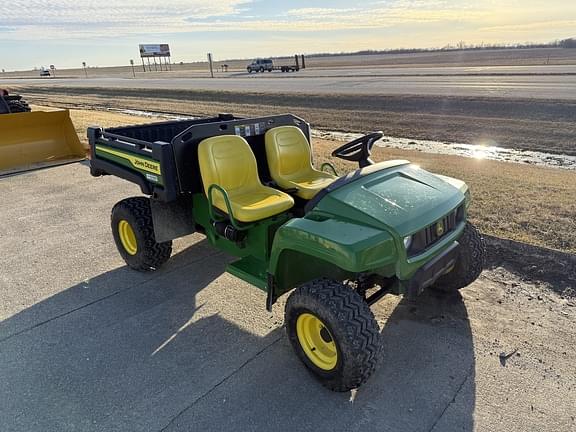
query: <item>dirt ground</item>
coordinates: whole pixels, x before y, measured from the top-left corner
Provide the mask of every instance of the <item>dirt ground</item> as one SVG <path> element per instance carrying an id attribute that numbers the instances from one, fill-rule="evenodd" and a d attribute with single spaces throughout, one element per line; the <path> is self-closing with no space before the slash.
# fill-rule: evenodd
<path id="1" fill-rule="evenodd" d="M 307 63 L 312 67 L 356 67 L 360 65 L 371 66 L 404 67 L 408 66 L 421 67 L 450 66 L 490 66 L 511 65 L 516 66 L 525 65 L 576 64 L 576 49 L 535 48 L 523 50 L 506 49 L 478 51 L 427 52 L 411 54 L 387 54 L 365 55 L 358 56 L 354 55 L 345 55 L 333 57 L 312 57 Z"/>

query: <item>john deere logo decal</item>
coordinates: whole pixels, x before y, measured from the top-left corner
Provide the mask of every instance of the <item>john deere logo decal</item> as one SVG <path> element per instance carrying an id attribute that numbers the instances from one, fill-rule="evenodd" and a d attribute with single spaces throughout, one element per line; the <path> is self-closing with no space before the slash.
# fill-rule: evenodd
<path id="1" fill-rule="evenodd" d="M 436 225 L 436 233 L 438 237 L 442 236 L 444 233 L 444 227 L 442 222 L 438 222 Z"/>
<path id="2" fill-rule="evenodd" d="M 150 160 L 106 147 L 100 145 L 96 145 L 96 151 L 102 153 L 109 154 L 123 159 L 128 161 L 132 166 L 136 168 L 156 175 L 161 175 L 161 171 L 160 164 L 156 161 Z M 101 156 L 106 157 L 106 154 Z"/>

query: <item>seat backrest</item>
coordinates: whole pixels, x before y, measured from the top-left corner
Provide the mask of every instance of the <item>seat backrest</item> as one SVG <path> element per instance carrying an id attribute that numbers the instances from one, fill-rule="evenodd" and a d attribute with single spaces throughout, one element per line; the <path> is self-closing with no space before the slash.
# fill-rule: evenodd
<path id="1" fill-rule="evenodd" d="M 211 184 L 217 184 L 226 190 L 229 195 L 246 191 L 261 185 L 258 175 L 256 159 L 245 139 L 234 135 L 223 135 L 205 139 L 198 146 L 198 157 L 201 176 L 206 194 Z"/>
<path id="2" fill-rule="evenodd" d="M 271 176 L 276 182 L 286 179 L 291 179 L 308 174 L 313 169 L 311 158 L 311 150 L 307 139 L 302 130 L 294 126 L 280 126 L 267 131 L 265 135 L 265 142 L 267 158 Z"/>

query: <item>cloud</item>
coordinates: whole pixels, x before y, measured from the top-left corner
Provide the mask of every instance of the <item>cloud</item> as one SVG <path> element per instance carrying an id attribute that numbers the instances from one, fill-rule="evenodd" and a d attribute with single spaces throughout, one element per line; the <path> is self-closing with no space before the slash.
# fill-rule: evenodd
<path id="1" fill-rule="evenodd" d="M 252 0 L 168 0 L 163 2 L 156 0 L 124 0 L 107 3 L 101 0 L 12 0 L 0 2 L 0 28 L 10 29 L 14 39 L 28 39 L 66 36 L 71 37 L 118 36 L 134 34 L 191 31 L 189 21 L 230 16 L 240 13 L 241 7 L 252 2 Z"/>
<path id="2" fill-rule="evenodd" d="M 340 9 L 330 8 L 321 8 L 316 7 L 312 8 L 305 8 L 291 9 L 286 12 L 286 15 L 290 17 L 304 18 L 307 19 L 315 19 L 327 17 L 341 17 L 350 13 L 359 11 L 361 9 L 355 8 Z"/>
<path id="3" fill-rule="evenodd" d="M 277 14 L 266 16 L 257 16 L 258 8 L 249 9 L 254 0 L 167 0 L 163 2 L 156 0 L 128 0 L 116 1 L 109 6 L 103 6 L 103 0 L 13 0 L 0 2 L 0 26 L 3 30 L 3 39 L 24 39 L 31 40 L 48 38 L 59 39 L 117 38 L 134 35 L 220 31 L 312 31 L 383 28 L 401 24 L 457 20 L 472 16 L 474 12 L 451 6 L 447 0 L 394 0 L 370 2 L 351 8 L 315 7 L 289 9 L 289 3 L 278 6 Z"/>
<path id="4" fill-rule="evenodd" d="M 245 20 L 240 19 L 233 22 L 227 20 L 195 21 L 191 22 L 195 31 L 222 31 L 229 30 L 280 31 L 287 32 L 368 29 L 380 29 L 405 24 L 410 24 L 475 20 L 486 16 L 487 12 L 475 10 L 460 10 L 452 8 L 441 9 L 406 9 L 394 6 L 395 7 L 347 8 L 343 9 L 327 8 L 305 8 L 291 9 L 274 18 Z"/>
<path id="5" fill-rule="evenodd" d="M 484 27 L 479 30 L 493 32 L 531 32 L 543 30 L 556 30 L 559 28 L 569 28 L 573 29 L 576 28 L 576 20 L 554 20 L 552 21 L 544 21 L 521 24 L 513 24 Z"/>
<path id="6" fill-rule="evenodd" d="M 415 32 L 425 31 L 426 25 L 438 24 L 445 25 L 446 33 L 458 28 L 466 28 L 469 32 L 482 31 L 493 33 L 500 31 L 517 32 L 543 29 L 549 25 L 553 30 L 556 20 L 540 15 L 537 0 L 524 0 L 523 7 L 517 7 L 518 0 L 510 0 L 505 9 L 498 0 L 482 0 L 475 2 L 460 0 L 387 0 L 359 2 L 350 7 L 336 7 L 326 0 L 327 7 L 290 8 L 290 2 L 268 1 L 270 7 L 266 15 L 259 11 L 262 3 L 252 0 L 119 0 L 112 2 L 96 0 L 0 0 L 0 29 L 2 40 L 83 39 L 109 39 L 136 36 L 217 31 L 222 32 L 244 31 L 265 32 L 310 32 L 343 30 L 369 30 L 395 27 L 405 30 L 408 37 Z M 566 0 L 549 0 L 555 4 Z M 559 9 L 549 4 L 548 10 Z"/>
<path id="7" fill-rule="evenodd" d="M 333 29 L 352 29 L 381 28 L 410 23 L 426 23 L 460 21 L 471 21 L 483 18 L 488 15 L 487 11 L 469 6 L 443 0 L 399 0 L 389 1 L 381 1 L 360 7 L 339 9 L 335 8 L 301 8 L 289 10 L 285 15 L 294 19 L 293 23 L 297 29 L 305 28 L 311 30 L 316 28 Z"/>

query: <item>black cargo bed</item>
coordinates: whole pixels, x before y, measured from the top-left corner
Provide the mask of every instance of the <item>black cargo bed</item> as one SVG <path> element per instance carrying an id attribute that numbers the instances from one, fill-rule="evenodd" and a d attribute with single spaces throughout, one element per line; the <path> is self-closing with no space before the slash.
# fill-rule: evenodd
<path id="1" fill-rule="evenodd" d="M 202 183 L 199 170 L 197 148 L 200 142 L 209 137 L 224 135 L 238 135 L 246 139 L 257 160 L 260 179 L 264 183 L 271 180 L 265 150 L 265 141 L 264 136 L 267 130 L 280 126 L 295 126 L 301 129 L 310 141 L 310 129 L 308 123 L 294 115 L 288 114 L 254 118 L 242 118 L 227 114 L 221 114 L 216 117 L 186 120 L 170 121 L 105 129 L 94 127 L 87 128 L 91 155 L 91 172 L 92 176 L 114 175 L 139 185 L 143 193 L 161 201 L 168 202 L 177 200 L 179 196 L 202 192 Z"/>

